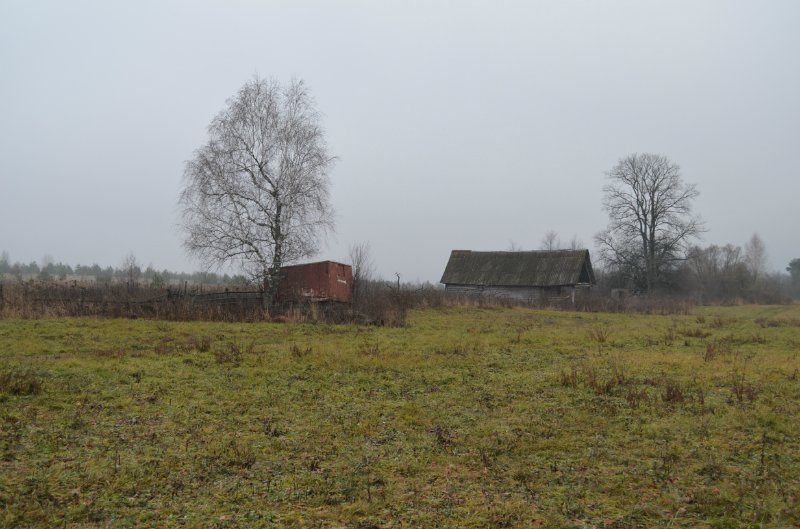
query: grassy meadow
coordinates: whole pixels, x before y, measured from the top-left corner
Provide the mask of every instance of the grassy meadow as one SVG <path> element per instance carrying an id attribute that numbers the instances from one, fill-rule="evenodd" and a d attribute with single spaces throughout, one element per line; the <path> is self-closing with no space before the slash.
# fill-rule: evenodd
<path id="1" fill-rule="evenodd" d="M 362 529 L 411 527 L 726 528 L 800 526 L 800 306 L 699 308 L 690 315 L 657 316 L 462 307 L 413 311 L 405 328 L 386 328 L 315 324 L 245 324 L 86 319 L 0 320 L 0 527 L 182 527 L 344 527 Z"/>

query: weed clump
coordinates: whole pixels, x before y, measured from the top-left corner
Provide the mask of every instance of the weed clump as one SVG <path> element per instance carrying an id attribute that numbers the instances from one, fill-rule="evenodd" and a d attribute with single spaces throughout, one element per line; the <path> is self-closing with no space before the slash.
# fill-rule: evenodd
<path id="1" fill-rule="evenodd" d="M 700 328 L 690 329 L 683 330 L 681 334 L 682 334 L 686 337 L 701 338 L 701 339 L 709 337 L 711 333 L 704 331 Z"/>
<path id="2" fill-rule="evenodd" d="M 719 329 L 725 326 L 725 321 L 719 316 L 715 316 L 713 320 L 711 321 L 710 325 L 712 328 Z"/>
<path id="3" fill-rule="evenodd" d="M 21 432 L 22 428 L 21 420 L 17 417 L 12 415 L 0 415 L 0 461 L 13 461 L 15 458 L 15 451 L 20 441 L 22 436 Z"/>
<path id="4" fill-rule="evenodd" d="M 445 448 L 449 446 L 453 443 L 453 433 L 447 428 L 438 425 L 428 431 L 434 435 L 436 445 L 440 448 Z"/>
<path id="5" fill-rule="evenodd" d="M 632 409 L 638 409 L 642 403 L 648 402 L 649 398 L 648 392 L 642 388 L 637 388 L 631 385 L 626 393 L 625 397 L 628 404 Z"/>
<path id="6" fill-rule="evenodd" d="M 155 354 L 159 355 L 163 355 L 173 353 L 176 349 L 175 343 L 173 338 L 168 337 L 164 337 L 155 344 L 154 349 Z"/>
<path id="7" fill-rule="evenodd" d="M 43 390 L 43 385 L 39 376 L 30 370 L 9 370 L 0 372 L 0 392 L 19 396 L 34 395 L 39 393 Z"/>
<path id="8" fill-rule="evenodd" d="M 463 357 L 473 352 L 477 352 L 477 348 L 475 345 L 471 345 L 459 343 L 451 346 L 441 346 L 434 349 L 434 354 L 448 356 L 458 356 Z"/>
<path id="9" fill-rule="evenodd" d="M 271 417 L 265 417 L 260 419 L 260 423 L 264 434 L 269 437 L 278 437 L 282 436 L 286 434 L 286 432 L 278 427 L 275 420 Z"/>
<path id="10" fill-rule="evenodd" d="M 707 343 L 705 351 L 703 355 L 703 361 L 708 362 L 714 360 L 718 354 L 718 350 L 716 344 L 712 343 Z"/>
<path id="11" fill-rule="evenodd" d="M 663 340 L 664 344 L 664 345 L 669 346 L 673 345 L 675 338 L 676 340 L 676 335 L 675 330 L 672 326 L 665 331 Z"/>
<path id="12" fill-rule="evenodd" d="M 193 336 L 190 338 L 189 343 L 194 350 L 202 353 L 209 352 L 211 348 L 213 342 L 211 337 L 203 335 L 199 337 Z"/>
<path id="13" fill-rule="evenodd" d="M 732 396 L 738 404 L 744 404 L 746 400 L 751 403 L 755 401 L 760 391 L 757 387 L 747 381 L 744 373 L 735 369 L 732 374 L 731 391 Z"/>
<path id="14" fill-rule="evenodd" d="M 211 337 L 204 335 L 200 336 L 188 335 L 184 335 L 180 340 L 169 336 L 161 338 L 154 346 L 154 352 L 159 355 L 177 353 L 199 352 L 204 353 L 210 351 L 213 341 Z"/>
<path id="15" fill-rule="evenodd" d="M 217 363 L 221 365 L 227 365 L 233 367 L 239 367 L 242 363 L 245 352 L 252 353 L 255 345 L 252 343 L 247 346 L 231 340 L 226 346 L 215 348 L 213 352 L 214 357 Z"/>
<path id="16" fill-rule="evenodd" d="M 596 328 L 588 331 L 588 338 L 593 341 L 599 344 L 603 344 L 607 342 L 610 336 L 609 330 L 605 328 Z"/>
<path id="17" fill-rule="evenodd" d="M 215 454 L 220 464 L 224 467 L 249 469 L 257 462 L 257 456 L 252 444 L 234 437 L 225 444 L 218 447 L 218 452 Z"/>
<path id="18" fill-rule="evenodd" d="M 371 356 L 373 357 L 379 355 L 381 350 L 379 342 L 371 342 L 365 339 L 359 348 L 358 353 L 365 356 Z"/>
<path id="19" fill-rule="evenodd" d="M 299 347 L 297 344 L 293 344 L 290 349 L 290 353 L 295 359 L 299 360 L 303 359 L 313 352 L 313 348 L 310 346 L 303 348 Z"/>
<path id="20" fill-rule="evenodd" d="M 800 319 L 774 319 L 758 318 L 753 321 L 762 328 L 794 327 L 800 327 Z"/>
<path id="21" fill-rule="evenodd" d="M 576 388 L 578 385 L 578 372 L 577 367 L 573 365 L 569 371 L 562 369 L 560 375 L 560 382 L 562 386 Z"/>
<path id="22" fill-rule="evenodd" d="M 682 404 L 685 400 L 685 396 L 684 389 L 678 381 L 670 378 L 665 378 L 662 397 L 663 401 L 668 404 Z"/>

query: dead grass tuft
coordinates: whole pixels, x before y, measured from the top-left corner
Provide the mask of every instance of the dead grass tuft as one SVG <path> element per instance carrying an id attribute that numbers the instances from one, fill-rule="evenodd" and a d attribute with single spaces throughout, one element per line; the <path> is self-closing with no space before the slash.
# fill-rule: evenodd
<path id="1" fill-rule="evenodd" d="M 43 390 L 43 385 L 40 376 L 28 369 L 19 370 L 15 370 L 6 371 L 0 372 L 0 392 L 19 396 L 39 394 Z"/>
<path id="2" fill-rule="evenodd" d="M 603 344 L 607 342 L 610 336 L 610 331 L 606 328 L 599 327 L 592 329 L 588 332 L 588 337 L 590 340 L 600 344 Z"/>

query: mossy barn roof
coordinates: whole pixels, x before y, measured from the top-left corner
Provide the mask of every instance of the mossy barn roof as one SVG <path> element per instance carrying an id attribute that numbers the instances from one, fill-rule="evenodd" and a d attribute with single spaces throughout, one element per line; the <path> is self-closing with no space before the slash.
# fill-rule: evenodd
<path id="1" fill-rule="evenodd" d="M 588 249 L 576 250 L 534 251 L 485 251 L 453 250 L 440 283 L 455 285 L 547 287 L 574 285 L 581 283 L 594 284 L 595 280 Z"/>

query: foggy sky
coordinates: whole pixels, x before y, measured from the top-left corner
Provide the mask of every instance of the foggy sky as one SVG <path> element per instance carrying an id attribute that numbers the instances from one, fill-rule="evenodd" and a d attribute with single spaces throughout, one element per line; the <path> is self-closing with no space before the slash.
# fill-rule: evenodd
<path id="1" fill-rule="evenodd" d="M 800 126 L 800 1 L 737 2 L 733 1 L 349 2 L 48 2 L 6 0 L 0 4 L 0 246 L 16 261 L 40 260 L 47 253 L 66 263 L 118 265 L 130 251 L 144 264 L 184 271 L 200 269 L 182 250 L 176 205 L 184 164 L 207 139 L 206 126 L 238 88 L 256 74 L 285 82 L 295 76 L 306 81 L 323 115 L 330 148 L 340 159 L 330 176 L 337 229 L 317 258 L 345 260 L 350 243 L 370 241 L 379 273 L 386 278 L 399 271 L 403 279 L 439 281 L 451 249 L 504 250 L 511 244 L 534 250 L 547 230 L 556 230 L 566 242 L 575 235 L 589 248 L 607 220 L 601 206 L 605 173 L 623 156 L 636 152 L 662 153 L 681 166 L 685 181 L 696 184 L 701 194 L 695 204 L 709 229 L 701 244 L 743 244 L 756 231 L 766 243 L 771 269 L 782 269 L 799 254 Z"/>

